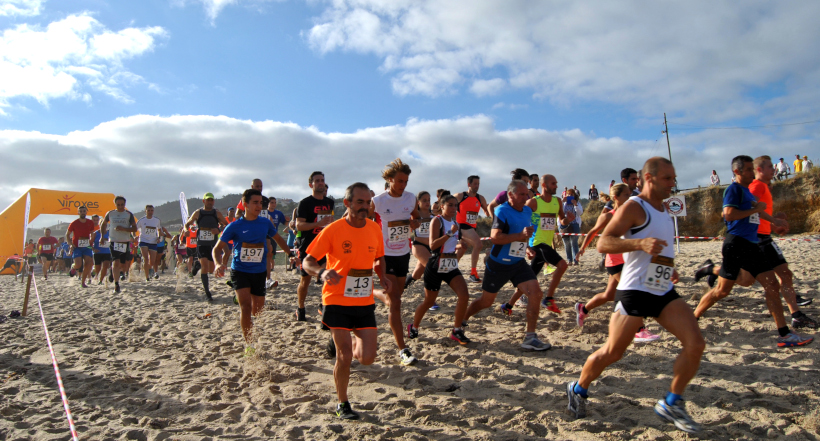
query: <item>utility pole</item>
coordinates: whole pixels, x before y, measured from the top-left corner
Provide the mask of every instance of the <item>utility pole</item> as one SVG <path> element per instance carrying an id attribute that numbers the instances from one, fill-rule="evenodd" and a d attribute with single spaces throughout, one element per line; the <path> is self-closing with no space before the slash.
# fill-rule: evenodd
<path id="1" fill-rule="evenodd" d="M 666 135 L 666 137 L 668 149 L 669 160 L 672 161 L 671 149 L 668 132 L 668 128 L 666 114 L 664 111 L 664 122 L 665 128 L 664 132 Z"/>

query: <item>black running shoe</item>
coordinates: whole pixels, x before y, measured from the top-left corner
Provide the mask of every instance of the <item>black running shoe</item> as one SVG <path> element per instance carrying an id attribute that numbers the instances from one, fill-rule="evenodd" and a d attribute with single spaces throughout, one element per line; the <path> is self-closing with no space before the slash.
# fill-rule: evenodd
<path id="1" fill-rule="evenodd" d="M 818 325 L 817 321 L 808 316 L 804 314 L 796 318 L 792 318 L 792 328 L 808 328 L 817 329 Z"/>
<path id="2" fill-rule="evenodd" d="M 796 301 L 797 305 L 802 306 L 806 306 L 811 304 L 813 300 L 808 298 L 805 298 L 799 295 L 796 295 Z"/>
<path id="3" fill-rule="evenodd" d="M 319 286 L 323 286 L 323 283 L 321 279 L 317 277 L 316 282 L 315 280 L 315 285 Z"/>
<path id="4" fill-rule="evenodd" d="M 336 356 L 336 348 L 335 343 L 332 336 L 331 335 L 328 342 L 326 345 L 326 353 L 329 358 L 335 358 Z"/>
<path id="5" fill-rule="evenodd" d="M 713 288 L 718 277 L 719 276 L 717 276 L 713 274 L 709 274 L 707 278 L 707 283 L 710 288 Z"/>
<path id="6" fill-rule="evenodd" d="M 109 272 L 108 281 L 111 283 L 115 282 L 114 281 L 113 272 Z"/>
<path id="7" fill-rule="evenodd" d="M 472 341 L 468 338 L 467 338 L 462 329 L 458 329 L 460 330 L 452 330 L 450 335 L 450 339 L 459 343 L 460 344 L 464 345 L 469 343 Z"/>
<path id="8" fill-rule="evenodd" d="M 713 270 L 714 266 L 713 262 L 708 258 L 695 272 L 695 280 L 700 281 L 704 277 L 711 275 Z"/>
<path id="9" fill-rule="evenodd" d="M 411 276 L 412 277 L 407 277 L 404 287 L 405 290 L 409 288 L 415 281 L 415 279 Z"/>
<path id="10" fill-rule="evenodd" d="M 232 288 L 232 289 L 234 288 L 233 281 L 230 279 L 229 279 L 225 281 L 225 284 Z"/>
<path id="11" fill-rule="evenodd" d="M 359 414 L 352 410 L 349 402 L 348 402 L 338 404 L 336 410 L 336 414 L 339 418 L 349 420 L 359 420 Z"/>
<path id="12" fill-rule="evenodd" d="M 118 283 L 115 283 L 114 293 L 120 293 L 120 287 Z"/>
<path id="13" fill-rule="evenodd" d="M 213 302 L 213 299 L 212 294 L 208 291 L 206 291 L 205 294 L 205 296 L 208 302 Z"/>
<path id="14" fill-rule="evenodd" d="M 296 321 L 306 321 L 305 314 L 306 316 L 305 308 L 297 308 L 296 313 L 295 311 Z"/>

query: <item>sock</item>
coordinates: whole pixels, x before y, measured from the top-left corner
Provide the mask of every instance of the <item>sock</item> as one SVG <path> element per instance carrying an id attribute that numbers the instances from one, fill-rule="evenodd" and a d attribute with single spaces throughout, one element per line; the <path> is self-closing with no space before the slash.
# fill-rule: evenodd
<path id="1" fill-rule="evenodd" d="M 585 306 L 586 305 L 582 305 L 582 310 L 584 314 L 589 314 L 589 312 Z"/>
<path id="2" fill-rule="evenodd" d="M 477 277 L 477 271 L 476 267 L 472 267 L 474 268 L 471 268 L 471 275 L 476 275 Z"/>
<path id="3" fill-rule="evenodd" d="M 534 332 L 526 332 L 525 337 L 525 339 L 527 339 L 531 337 L 535 337 L 536 335 L 536 333 Z"/>
<path id="4" fill-rule="evenodd" d="M 781 328 L 778 328 L 778 332 L 781 337 L 783 337 L 787 336 L 790 332 L 788 326 L 785 326 Z"/>
<path id="5" fill-rule="evenodd" d="M 676 394 L 669 392 L 666 396 L 665 400 L 668 405 L 675 405 L 678 401 L 682 399 L 681 395 Z"/>
<path id="6" fill-rule="evenodd" d="M 458 327 L 460 328 L 453 328 L 453 332 L 463 331 L 462 330 L 462 328 Z"/>
<path id="7" fill-rule="evenodd" d="M 209 283 L 208 274 L 204 272 L 201 273 L 201 278 L 202 282 L 205 292 L 209 292 Z"/>
<path id="8" fill-rule="evenodd" d="M 588 389 L 583 388 L 576 382 L 572 392 L 574 392 L 584 398 L 588 398 Z"/>
<path id="9" fill-rule="evenodd" d="M 804 314 L 800 311 L 799 310 L 792 314 L 791 314 L 793 318 L 800 318 L 804 316 Z"/>

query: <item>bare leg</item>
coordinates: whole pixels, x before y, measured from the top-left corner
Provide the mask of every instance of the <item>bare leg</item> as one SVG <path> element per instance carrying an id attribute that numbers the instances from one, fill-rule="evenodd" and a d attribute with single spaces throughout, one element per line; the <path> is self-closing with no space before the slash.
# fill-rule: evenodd
<path id="1" fill-rule="evenodd" d="M 388 320 L 399 350 L 405 349 L 406 347 L 404 339 L 401 315 L 401 298 L 404 289 L 405 277 L 398 278 L 392 275 L 385 275 L 391 281 L 391 290 L 388 294 L 388 305 L 389 309 L 388 316 Z"/>
<path id="2" fill-rule="evenodd" d="M 334 380 L 337 392 L 337 397 L 340 403 L 348 401 L 347 391 L 349 384 L 350 368 L 353 358 L 357 359 L 362 365 L 369 365 L 374 362 L 377 350 L 377 330 L 373 329 L 363 329 L 353 331 L 355 335 L 352 339 L 350 331 L 339 329 L 332 329 L 331 332 L 336 348 L 337 357 L 334 367 Z"/>
<path id="3" fill-rule="evenodd" d="M 669 391 L 678 395 L 682 395 L 687 385 L 697 373 L 703 352 L 705 348 L 705 343 L 691 309 L 683 299 L 677 299 L 666 306 L 658 317 L 657 322 L 676 337 L 682 345 L 682 349 L 675 361 L 673 372 L 673 379 Z"/>

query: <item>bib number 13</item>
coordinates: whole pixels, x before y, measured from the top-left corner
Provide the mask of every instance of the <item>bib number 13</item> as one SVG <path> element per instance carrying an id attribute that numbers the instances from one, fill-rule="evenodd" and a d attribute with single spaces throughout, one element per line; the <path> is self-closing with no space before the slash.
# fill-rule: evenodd
<path id="1" fill-rule="evenodd" d="M 344 295 L 346 297 L 366 297 L 372 294 L 372 285 L 373 273 L 372 269 L 351 269 L 346 277 Z"/>

